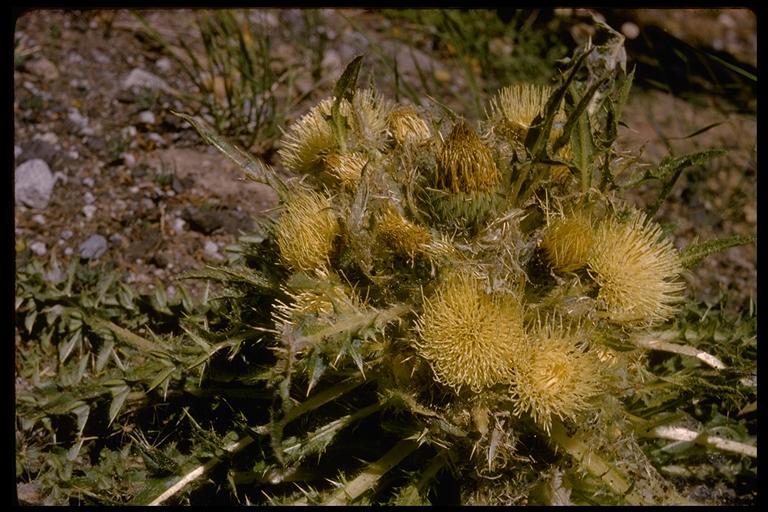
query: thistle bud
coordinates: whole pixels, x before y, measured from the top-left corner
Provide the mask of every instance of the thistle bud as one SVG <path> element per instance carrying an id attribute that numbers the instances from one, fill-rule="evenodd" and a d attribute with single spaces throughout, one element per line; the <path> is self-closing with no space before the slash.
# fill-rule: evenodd
<path id="1" fill-rule="evenodd" d="M 324 267 L 327 263 L 333 247 L 333 243 L 339 229 L 338 222 L 330 204 L 329 197 L 307 190 L 298 192 L 284 205 L 283 210 L 275 225 L 275 237 L 283 263 L 291 269 L 307 271 Z"/>
<path id="2" fill-rule="evenodd" d="M 425 121 L 421 118 L 413 108 L 405 106 L 397 108 L 390 113 L 388 117 L 389 128 L 392 135 L 396 142 L 401 145 L 408 144 L 418 144 L 429 140 L 431 136 L 429 127 Z"/>
<path id="3" fill-rule="evenodd" d="M 413 259 L 417 253 L 425 250 L 432 239 L 427 229 L 417 225 L 409 221 L 391 207 L 386 209 L 381 217 L 376 229 L 379 237 L 389 246 L 394 250 L 399 253 Z"/>
<path id="4" fill-rule="evenodd" d="M 438 156 L 435 187 L 441 190 L 455 193 L 464 192 L 485 192 L 491 190 L 499 184 L 501 176 L 489 148 L 484 145 L 476 133 L 463 119 L 453 129 L 446 139 Z"/>
<path id="5" fill-rule="evenodd" d="M 495 384 L 508 382 L 512 374 L 512 364 L 524 339 L 522 306 L 518 300 L 510 295 L 494 296 L 485 292 L 478 281 L 468 273 L 458 273 L 450 276 L 438 286 L 433 296 L 425 301 L 423 313 L 416 323 L 420 338 L 416 345 L 419 354 L 429 362 L 438 381 L 458 390 L 467 385 L 476 393 Z"/>
<path id="6" fill-rule="evenodd" d="M 599 225 L 596 232 L 594 249 L 588 261 L 590 273 L 599 286 L 598 302 L 604 305 L 609 319 L 618 323 L 631 323 L 635 322 L 652 323 L 670 318 L 676 311 L 675 304 L 682 300 L 681 293 L 685 285 L 678 279 L 683 270 L 678 253 L 670 241 L 663 239 L 661 228 L 656 224 L 648 220 L 643 212 L 633 212 L 627 221 L 622 222 L 614 218 L 608 218 Z"/>
<path id="7" fill-rule="evenodd" d="M 571 272 L 586 265 L 594 244 L 594 229 L 588 216 L 584 213 L 575 212 L 568 215 L 550 218 L 542 234 L 542 240 L 540 245 L 546 254 L 546 258 L 552 267 L 558 272 Z"/>
<path id="8" fill-rule="evenodd" d="M 339 180 L 343 186 L 350 188 L 356 187 L 360 180 L 362 171 L 368 161 L 364 154 L 357 152 L 343 154 L 333 153 L 325 157 L 324 161 L 326 166 L 327 172 Z"/>

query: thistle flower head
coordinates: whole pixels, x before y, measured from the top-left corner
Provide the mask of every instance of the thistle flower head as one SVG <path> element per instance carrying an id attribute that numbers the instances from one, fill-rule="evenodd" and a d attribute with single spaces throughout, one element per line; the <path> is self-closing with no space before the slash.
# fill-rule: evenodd
<path id="1" fill-rule="evenodd" d="M 330 206 L 330 200 L 327 196 L 308 190 L 302 190 L 291 197 L 285 204 L 282 212 L 275 225 L 275 237 L 283 263 L 295 270 L 311 270 L 325 267 L 333 247 L 333 242 L 338 232 L 339 226 L 335 215 Z"/>
<path id="2" fill-rule="evenodd" d="M 543 112 L 547 101 L 552 92 L 552 87 L 530 84 L 517 84 L 501 89 L 489 104 L 490 111 L 486 115 L 499 133 L 521 143 L 525 140 L 527 132 L 536 116 Z M 561 125 L 564 121 L 564 115 L 561 110 L 556 116 L 555 123 Z"/>
<path id="3" fill-rule="evenodd" d="M 490 191 L 499 184 L 501 176 L 489 148 L 483 143 L 475 132 L 465 121 L 461 120 L 450 132 L 441 148 L 437 159 L 436 188 L 453 193 L 465 192 L 481 192 Z"/>
<path id="4" fill-rule="evenodd" d="M 685 285 L 678 279 L 683 270 L 679 256 L 671 241 L 663 239 L 661 227 L 646 218 L 645 213 L 634 211 L 624 223 L 612 217 L 601 222 L 596 231 L 594 248 L 588 262 L 590 273 L 600 288 L 598 299 L 605 306 L 609 320 L 619 323 L 631 323 L 635 322 L 652 323 L 670 318 L 676 310 L 675 304 L 682 299 L 681 293 Z"/>
<path id="5" fill-rule="evenodd" d="M 541 248 L 545 251 L 547 260 L 557 272 L 569 272 L 585 266 L 591 253 L 594 242 L 595 230 L 588 215 L 584 212 L 576 211 L 566 215 L 549 216 L 547 225 L 542 234 Z"/>
<path id="6" fill-rule="evenodd" d="M 432 239 L 427 229 L 411 222 L 406 219 L 393 208 L 389 206 L 383 213 L 376 228 L 378 236 L 388 245 L 398 253 L 406 255 L 412 260 L 418 252 L 424 251 Z"/>
<path id="7" fill-rule="evenodd" d="M 325 165 L 328 172 L 339 180 L 344 187 L 352 188 L 359 183 L 362 171 L 367 162 L 365 155 L 359 152 L 343 153 L 331 153 L 324 158 Z"/>
<path id="8" fill-rule="evenodd" d="M 519 415 L 528 411 L 537 424 L 549 431 L 553 416 L 563 419 L 574 419 L 578 413 L 588 408 L 590 399 L 601 391 L 602 385 L 600 362 L 592 353 L 586 351 L 584 345 L 580 342 L 578 328 L 564 326 L 559 319 L 551 318 L 544 323 L 539 323 L 529 342 L 517 359 L 514 370 L 512 396 L 515 403 L 515 414 Z"/>
<path id="9" fill-rule="evenodd" d="M 325 99 L 310 110 L 307 114 L 291 125 L 281 141 L 281 146 L 278 152 L 283 164 L 286 168 L 298 173 L 308 173 L 314 171 L 322 161 L 323 157 L 333 150 L 338 145 L 332 128 L 326 117 L 330 115 L 334 99 Z M 345 101 L 342 105 L 342 111 L 349 111 L 349 105 Z"/>
<path id="10" fill-rule="evenodd" d="M 429 140 L 431 136 L 429 126 L 417 113 L 412 107 L 404 106 L 395 109 L 389 114 L 388 119 L 389 127 L 393 137 L 398 144 L 417 144 Z"/>
<path id="11" fill-rule="evenodd" d="M 309 173 L 318 171 L 325 157 L 338 148 L 339 143 L 330 120 L 335 98 L 325 98 L 290 127 L 281 142 L 281 146 L 278 152 L 285 167 L 297 173 Z M 343 99 L 340 105 L 340 112 L 351 128 L 352 135 L 360 142 L 372 142 L 376 147 L 384 142 L 387 128 L 387 117 L 391 108 L 389 102 L 383 100 L 375 90 L 366 89 L 357 91 L 351 103 Z"/>
<path id="12" fill-rule="evenodd" d="M 512 372 L 512 364 L 524 339 L 522 307 L 513 296 L 494 296 L 486 293 L 478 281 L 468 273 L 461 272 L 450 276 L 438 286 L 433 296 L 424 302 L 424 311 L 416 323 L 420 338 L 416 345 L 418 351 L 430 364 L 438 381 L 458 390 L 463 386 L 469 386 L 475 392 L 502 382 L 508 382 Z"/>

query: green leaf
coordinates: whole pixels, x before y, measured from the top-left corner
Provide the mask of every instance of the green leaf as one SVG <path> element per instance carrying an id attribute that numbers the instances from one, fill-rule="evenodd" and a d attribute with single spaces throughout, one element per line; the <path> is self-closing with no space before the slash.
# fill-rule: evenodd
<path id="1" fill-rule="evenodd" d="M 114 340 L 106 340 L 100 349 L 96 359 L 96 371 L 99 372 L 103 369 L 109 359 L 113 349 L 114 345 Z"/>
<path id="2" fill-rule="evenodd" d="M 595 144 L 588 115 L 584 115 L 578 118 L 578 123 L 577 128 L 571 133 L 571 147 L 573 155 L 573 161 L 581 176 L 582 186 L 582 192 L 588 191 L 591 185 L 592 166 L 595 150 Z"/>
<path id="3" fill-rule="evenodd" d="M 553 122 L 568 88 L 574 79 L 577 71 L 580 69 L 585 59 L 591 53 L 591 49 L 581 54 L 574 62 L 566 79 L 552 94 L 547 101 L 543 114 L 538 114 L 531 124 L 525 139 L 525 145 L 534 159 L 543 159 L 546 155 L 546 146 L 550 136 Z"/>
<path id="4" fill-rule="evenodd" d="M 71 411 L 77 418 L 77 427 L 79 435 L 82 435 L 85 426 L 89 416 L 90 410 L 90 406 L 84 403 Z"/>
<path id="5" fill-rule="evenodd" d="M 736 236 L 695 243 L 690 244 L 681 254 L 681 261 L 684 268 L 689 269 L 695 266 L 706 257 L 712 254 L 737 246 L 750 244 L 756 242 L 756 235 L 749 235 L 747 236 Z"/>
<path id="6" fill-rule="evenodd" d="M 176 369 L 176 366 L 167 366 L 157 374 L 157 376 L 150 382 L 146 391 L 148 393 L 162 384 L 169 378 Z"/>
<path id="7" fill-rule="evenodd" d="M 552 153 L 556 154 L 559 149 L 566 145 L 571 137 L 571 133 L 574 127 L 585 112 L 587 107 L 597 91 L 603 84 L 607 82 L 608 78 L 604 78 L 595 82 L 587 91 L 570 114 L 563 128 L 563 132 L 552 147 Z"/>
<path id="8" fill-rule="evenodd" d="M 109 408 L 109 426 L 116 419 L 128 396 L 130 389 L 127 385 L 111 388 L 110 391 L 112 394 L 113 398 Z"/>
<path id="9" fill-rule="evenodd" d="M 336 99 L 336 104 L 340 105 L 342 100 L 352 101 L 362 63 L 363 55 L 358 55 L 349 62 L 339 79 L 334 86 L 333 94 Z"/>
<path id="10" fill-rule="evenodd" d="M 659 166 L 650 172 L 650 176 L 662 181 L 663 185 L 658 197 L 654 203 L 647 210 L 648 217 L 654 217 L 670 192 L 683 170 L 694 165 L 700 165 L 716 157 L 723 155 L 726 151 L 722 149 L 712 149 L 704 151 L 693 153 L 677 157 L 668 156 L 663 159 Z"/>
<path id="11" fill-rule="evenodd" d="M 82 329 L 77 329 L 71 337 L 65 342 L 59 345 L 59 359 L 62 364 L 64 363 L 71 353 L 73 348 L 82 340 Z"/>

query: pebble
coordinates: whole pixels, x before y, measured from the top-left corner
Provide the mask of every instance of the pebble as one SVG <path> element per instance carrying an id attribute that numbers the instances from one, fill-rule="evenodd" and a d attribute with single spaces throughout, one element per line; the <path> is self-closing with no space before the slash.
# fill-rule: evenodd
<path id="1" fill-rule="evenodd" d="M 86 177 L 82 179 L 83 186 L 84 185 L 88 187 L 91 188 L 93 187 L 95 183 L 92 177 Z"/>
<path id="2" fill-rule="evenodd" d="M 152 125 L 156 124 L 156 118 L 154 113 L 146 110 L 139 113 L 138 117 L 140 122 L 145 124 Z"/>
<path id="3" fill-rule="evenodd" d="M 50 143 L 50 144 L 54 145 L 58 144 L 58 137 L 55 133 L 51 132 L 47 132 L 40 135 L 36 135 L 32 138 L 35 140 L 38 140 Z"/>
<path id="4" fill-rule="evenodd" d="M 22 148 L 16 145 L 14 145 L 14 158 L 18 158 L 23 152 Z"/>
<path id="5" fill-rule="evenodd" d="M 83 196 L 83 198 L 84 202 L 88 205 L 92 204 L 96 201 L 93 195 L 90 191 L 86 191 Z"/>
<path id="6" fill-rule="evenodd" d="M 217 260 L 222 260 L 223 256 L 218 252 L 219 247 L 215 242 L 208 240 L 204 242 L 204 251 L 205 255 L 212 259 Z"/>
<path id="7" fill-rule="evenodd" d="M 40 159 L 45 161 L 51 165 L 59 152 L 54 145 L 48 141 L 37 139 L 32 140 L 23 142 L 21 149 L 22 149 L 20 157 L 20 161 L 24 161 L 32 159 Z"/>
<path id="8" fill-rule="evenodd" d="M 80 257 L 87 259 L 98 259 L 108 248 L 107 240 L 102 235 L 94 234 L 81 244 L 78 249 Z"/>
<path id="9" fill-rule="evenodd" d="M 173 220 L 173 221 L 171 225 L 175 232 L 178 234 L 182 233 L 186 224 L 186 222 L 182 219 L 178 217 Z"/>
<path id="10" fill-rule="evenodd" d="M 34 242 L 29 246 L 31 251 L 36 254 L 36 255 L 41 256 L 45 255 L 47 251 L 45 244 L 42 242 Z"/>
<path id="11" fill-rule="evenodd" d="M 134 68 L 124 79 L 122 83 L 123 89 L 130 89 L 134 87 L 140 87 L 159 90 L 168 90 L 169 88 L 163 79 L 149 72 L 139 68 Z"/>
<path id="12" fill-rule="evenodd" d="M 47 81 L 54 80 L 59 77 L 59 72 L 55 64 L 46 58 L 40 58 L 27 63 L 26 62 L 25 68 L 31 73 Z"/>
<path id="13" fill-rule="evenodd" d="M 20 203 L 33 208 L 42 209 L 47 207 L 50 200 L 53 189 L 55 183 L 55 179 L 49 168 L 47 163 L 41 159 L 33 159 L 27 161 L 15 168 L 15 199 L 16 203 Z"/>
<path id="14" fill-rule="evenodd" d="M 73 253 L 74 252 L 72 248 L 70 247 L 65 247 L 64 250 L 64 254 L 67 256 L 71 256 Z"/>
<path id="15" fill-rule="evenodd" d="M 132 186 L 128 189 L 131 194 L 137 194 L 140 190 L 141 189 L 137 186 Z"/>
<path id="16" fill-rule="evenodd" d="M 46 223 L 46 221 L 45 217 L 41 214 L 37 214 L 32 217 L 32 219 L 33 221 L 41 225 Z"/>
<path id="17" fill-rule="evenodd" d="M 172 64 L 170 59 L 166 57 L 162 57 L 155 62 L 155 67 L 162 72 L 168 72 L 171 70 Z"/>
<path id="18" fill-rule="evenodd" d="M 123 159 L 124 164 L 130 167 L 134 166 L 136 164 L 136 160 L 135 156 L 131 153 L 121 153 L 122 160 Z"/>
<path id="19" fill-rule="evenodd" d="M 94 49 L 91 53 L 95 61 L 101 64 L 108 64 L 112 61 L 111 60 L 107 55 L 98 50 Z"/>
<path id="20" fill-rule="evenodd" d="M 87 129 L 89 124 L 88 118 L 84 116 L 80 113 L 78 109 L 74 108 L 69 108 L 67 116 L 69 120 L 78 130 L 82 131 Z"/>
<path id="21" fill-rule="evenodd" d="M 71 230 L 67 229 L 66 229 L 62 231 L 60 236 L 61 236 L 62 239 L 66 240 L 70 239 L 73 235 L 74 234 Z"/>
<path id="22" fill-rule="evenodd" d="M 66 275 L 57 265 L 53 269 L 43 275 L 45 281 L 55 284 L 62 282 L 66 279 Z"/>
<path id="23" fill-rule="evenodd" d="M 80 156 L 78 151 L 74 149 L 71 149 L 67 154 L 67 155 L 70 159 L 75 160 L 79 159 L 79 155 Z"/>
<path id="24" fill-rule="evenodd" d="M 82 209 L 83 214 L 84 214 L 87 219 L 91 219 L 93 217 L 97 210 L 97 206 L 90 204 L 86 204 Z"/>

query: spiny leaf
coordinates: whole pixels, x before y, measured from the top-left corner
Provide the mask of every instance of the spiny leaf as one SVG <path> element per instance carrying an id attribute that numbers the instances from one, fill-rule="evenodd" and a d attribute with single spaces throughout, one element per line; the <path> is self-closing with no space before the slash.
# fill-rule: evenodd
<path id="1" fill-rule="evenodd" d="M 667 197 L 683 170 L 694 165 L 700 165 L 714 158 L 725 154 L 725 150 L 721 149 L 713 149 L 689 154 L 678 157 L 669 156 L 664 158 L 657 168 L 649 172 L 651 176 L 662 181 L 663 185 L 658 197 L 654 203 L 647 210 L 648 216 L 653 218 Z"/>
<path id="2" fill-rule="evenodd" d="M 538 114 L 531 124 L 525 139 L 525 145 L 534 159 L 541 159 L 545 157 L 546 151 L 546 144 L 549 139 L 553 122 L 568 88 L 574 79 L 577 72 L 583 64 L 585 59 L 591 52 L 591 50 L 587 50 L 580 55 L 574 62 L 568 75 L 564 81 L 552 94 L 547 101 L 543 113 Z"/>
<path id="3" fill-rule="evenodd" d="M 685 269 L 689 269 L 695 266 L 706 257 L 712 254 L 737 246 L 750 244 L 756 242 L 756 235 L 749 235 L 747 236 L 736 236 L 695 243 L 690 244 L 681 254 L 681 261 Z"/>
<path id="4" fill-rule="evenodd" d="M 563 132 L 553 145 L 551 150 L 553 154 L 557 153 L 559 149 L 566 145 L 571 138 L 571 132 L 576 125 L 579 119 L 584 113 L 587 107 L 597 91 L 602 85 L 608 81 L 607 77 L 595 82 L 587 91 L 570 114 L 563 128 Z"/>
<path id="5" fill-rule="evenodd" d="M 118 415 L 131 389 L 126 385 L 115 387 L 110 390 L 113 396 L 113 398 L 109 408 L 109 425 L 111 425 Z"/>

